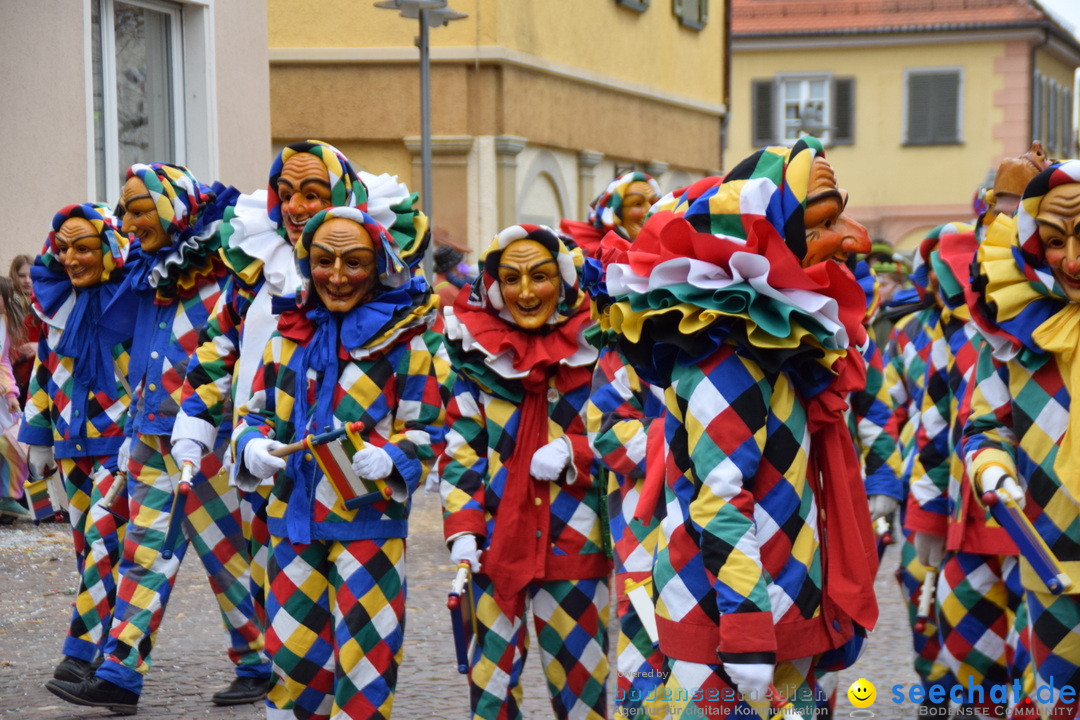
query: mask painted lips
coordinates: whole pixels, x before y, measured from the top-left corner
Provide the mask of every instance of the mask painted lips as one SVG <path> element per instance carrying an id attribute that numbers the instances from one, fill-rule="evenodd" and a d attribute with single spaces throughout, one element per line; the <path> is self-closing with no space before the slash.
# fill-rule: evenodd
<path id="1" fill-rule="evenodd" d="M 517 306 L 520 311 L 525 314 L 529 314 L 534 313 L 542 307 L 543 302 L 538 302 L 531 305 L 526 306 L 519 303 Z"/>

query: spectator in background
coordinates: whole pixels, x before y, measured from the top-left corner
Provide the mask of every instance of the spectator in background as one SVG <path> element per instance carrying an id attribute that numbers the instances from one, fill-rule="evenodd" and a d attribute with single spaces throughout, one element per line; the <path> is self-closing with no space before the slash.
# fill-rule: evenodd
<path id="1" fill-rule="evenodd" d="M 448 307 L 452 306 L 458 294 L 458 290 L 472 281 L 468 273 L 468 267 L 464 262 L 465 256 L 469 253 L 469 249 L 452 240 L 446 230 L 440 228 L 435 230 L 434 268 L 433 290 L 442 299 L 442 307 Z"/>
<path id="2" fill-rule="evenodd" d="M 9 356 L 13 343 L 13 327 L 18 320 L 17 316 L 14 283 L 8 278 L 0 277 L 0 397 L 0 433 L 14 423 L 20 412 L 18 393 Z M 0 519 L 29 519 L 30 514 L 19 501 L 23 494 L 23 488 L 26 478 L 26 468 L 24 463 L 17 462 L 8 439 L 0 434 Z"/>
<path id="3" fill-rule="evenodd" d="M 10 351 L 10 359 L 18 389 L 18 399 L 21 406 L 25 404 L 27 391 L 35 357 L 36 333 L 37 319 L 31 309 L 32 285 L 30 271 L 34 261 L 33 255 L 19 254 L 12 260 L 9 270 L 9 277 L 13 281 L 15 290 L 13 306 L 20 321 L 17 326 L 9 326 L 13 341 Z"/>

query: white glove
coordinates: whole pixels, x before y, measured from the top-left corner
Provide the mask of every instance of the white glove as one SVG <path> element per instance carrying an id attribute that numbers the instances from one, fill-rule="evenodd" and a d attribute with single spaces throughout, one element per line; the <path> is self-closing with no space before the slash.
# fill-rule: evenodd
<path id="1" fill-rule="evenodd" d="M 118 471 L 128 474 L 132 474 L 130 470 L 130 454 L 132 442 L 131 437 L 126 437 L 119 449 L 117 455 L 117 465 Z"/>
<path id="2" fill-rule="evenodd" d="M 912 540 L 919 562 L 926 567 L 936 569 L 940 568 L 943 559 L 945 543 L 945 537 L 919 531 L 915 531 Z"/>
<path id="3" fill-rule="evenodd" d="M 774 665 L 770 663 L 735 663 L 723 662 L 723 668 L 735 686 L 736 690 L 745 698 L 760 700 L 768 697 L 770 686 L 773 682 L 774 670 Z"/>
<path id="4" fill-rule="evenodd" d="M 451 562 L 456 566 L 465 561 L 469 562 L 472 572 L 475 573 L 479 572 L 481 568 L 479 557 L 479 553 L 477 545 L 476 536 L 469 534 L 465 534 L 454 539 L 451 546 L 450 553 Z"/>
<path id="5" fill-rule="evenodd" d="M 980 474 L 979 481 L 982 493 L 990 491 L 1002 490 L 1023 509 L 1025 502 L 1025 494 L 1015 479 L 1008 474 L 1001 466 L 991 465 Z"/>
<path id="6" fill-rule="evenodd" d="M 56 468 L 54 449 L 52 445 L 30 445 L 28 453 L 28 462 L 31 475 L 36 478 L 43 478 Z"/>
<path id="7" fill-rule="evenodd" d="M 248 472 L 253 476 L 260 479 L 270 478 L 286 466 L 286 459 L 271 455 L 269 451 L 282 447 L 283 443 L 266 438 L 254 438 L 248 442 L 243 451 L 243 458 Z"/>
<path id="8" fill-rule="evenodd" d="M 533 456 L 530 466 L 530 475 L 537 480 L 556 481 L 571 461 L 571 449 L 569 441 L 564 436 L 555 439 L 538 449 Z"/>
<path id="9" fill-rule="evenodd" d="M 887 518 L 891 517 L 898 507 L 900 502 L 897 499 L 887 495 L 879 494 L 869 495 L 868 501 L 871 519 L 871 521 L 875 521 L 880 518 Z"/>
<path id="10" fill-rule="evenodd" d="M 185 462 L 191 462 L 197 469 L 201 464 L 202 457 L 205 453 L 205 447 L 199 442 L 190 438 L 178 438 L 172 445 L 171 454 L 178 467 L 182 467 Z"/>
<path id="11" fill-rule="evenodd" d="M 393 470 L 393 462 L 389 454 L 383 448 L 369 444 L 365 445 L 352 456 L 352 468 L 359 478 L 366 480 L 379 480 L 387 478 Z"/>

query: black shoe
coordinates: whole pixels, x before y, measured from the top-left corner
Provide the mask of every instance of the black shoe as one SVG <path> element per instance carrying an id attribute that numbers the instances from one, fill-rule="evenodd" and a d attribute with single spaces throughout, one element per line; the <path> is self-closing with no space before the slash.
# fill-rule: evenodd
<path id="1" fill-rule="evenodd" d="M 94 669 L 91 663 L 81 659 L 70 656 L 65 656 L 55 669 L 53 676 L 55 679 L 73 683 L 79 683 L 92 673 Z"/>
<path id="2" fill-rule="evenodd" d="M 214 704 L 222 706 L 245 704 L 259 701 L 265 698 L 273 682 L 270 678 L 236 677 L 228 687 L 214 694 L 211 699 Z"/>
<path id="3" fill-rule="evenodd" d="M 66 701 L 77 705 L 108 708 L 112 712 L 119 715 L 132 715 L 137 712 L 138 694 L 124 689 L 113 683 L 97 676 L 92 676 L 79 682 L 70 682 L 54 679 L 47 682 L 44 687 L 55 695 Z"/>

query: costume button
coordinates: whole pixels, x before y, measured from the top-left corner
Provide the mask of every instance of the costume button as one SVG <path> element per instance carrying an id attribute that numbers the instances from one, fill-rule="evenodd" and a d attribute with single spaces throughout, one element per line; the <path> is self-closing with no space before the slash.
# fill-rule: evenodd
<path id="1" fill-rule="evenodd" d="M 76 444 L 75 448 L 76 448 L 77 451 L 81 451 L 82 450 L 82 446 L 80 444 Z"/>
<path id="2" fill-rule="evenodd" d="M 540 506 L 542 503 L 542 502 L 541 498 L 537 497 L 536 499 L 535 497 L 535 504 L 536 506 Z"/>
<path id="3" fill-rule="evenodd" d="M 167 327 L 167 323 L 163 321 L 159 323 L 159 327 L 160 329 L 164 329 Z"/>
<path id="4" fill-rule="evenodd" d="M 314 458 L 313 457 L 311 453 L 305 453 L 304 458 L 305 460 L 310 461 Z"/>
<path id="5" fill-rule="evenodd" d="M 559 391 L 555 388 L 549 388 L 547 392 L 547 399 L 549 403 L 553 403 L 559 401 Z"/>
<path id="6" fill-rule="evenodd" d="M 151 382 L 148 386 L 149 391 L 155 391 L 157 388 L 156 384 L 152 383 Z"/>
<path id="7" fill-rule="evenodd" d="M 541 538 L 542 536 L 542 532 L 539 530 L 536 531 L 536 536 L 537 538 Z"/>
<path id="8" fill-rule="evenodd" d="M 152 351 L 150 355 L 152 359 L 156 359 L 160 356 L 159 355 L 158 351 Z"/>
<path id="9" fill-rule="evenodd" d="M 75 410 L 73 414 L 74 414 L 75 417 L 79 417 L 80 416 L 80 412 L 79 410 Z"/>
<path id="10" fill-rule="evenodd" d="M 147 417 L 149 419 L 148 420 L 152 421 L 156 419 L 156 415 L 153 413 L 149 413 Z"/>
<path id="11" fill-rule="evenodd" d="M 832 625 L 833 623 L 833 626 L 836 631 L 840 631 L 841 630 L 841 626 L 839 622 L 839 621 L 834 619 Z"/>

